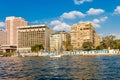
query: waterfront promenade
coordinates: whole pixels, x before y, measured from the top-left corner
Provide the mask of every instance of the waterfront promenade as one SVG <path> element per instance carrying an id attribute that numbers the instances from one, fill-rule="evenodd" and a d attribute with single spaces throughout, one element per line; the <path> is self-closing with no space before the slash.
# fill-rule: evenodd
<path id="1" fill-rule="evenodd" d="M 119 50 L 117 49 L 114 49 L 110 50 L 94 50 L 86 51 L 80 50 L 68 51 L 64 51 L 63 53 L 59 53 L 63 56 L 84 56 L 91 55 L 89 56 L 100 55 L 119 55 Z M 30 56 L 47 56 L 56 55 L 56 52 L 41 52 L 37 53 L 20 53 L 15 55 L 18 56 L 23 56 L 21 57 Z"/>
<path id="2" fill-rule="evenodd" d="M 69 55 L 69 56 L 73 55 L 71 56 L 76 55 L 118 55 L 119 54 L 119 50 L 118 49 L 115 49 L 111 50 L 97 50 L 83 51 L 84 50 L 78 51 L 73 51 L 69 52 L 66 54 L 64 55 Z"/>

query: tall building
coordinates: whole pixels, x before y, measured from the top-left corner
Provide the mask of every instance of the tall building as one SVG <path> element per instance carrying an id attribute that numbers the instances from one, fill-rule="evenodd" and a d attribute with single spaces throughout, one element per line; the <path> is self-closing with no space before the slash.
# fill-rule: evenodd
<path id="1" fill-rule="evenodd" d="M 63 31 L 61 31 L 56 33 L 55 33 L 50 36 L 50 51 L 58 51 L 59 48 L 62 47 L 62 49 L 66 50 L 66 45 L 69 44 L 70 44 L 70 36 L 67 32 Z"/>
<path id="2" fill-rule="evenodd" d="M 82 47 L 83 43 L 87 41 L 92 42 L 95 47 L 96 45 L 96 44 L 100 43 L 96 38 L 95 40 L 96 33 L 94 28 L 91 23 L 87 22 L 81 22 L 83 23 L 79 23 L 72 25 L 71 30 L 71 44 L 73 45 L 73 49 L 78 49 L 78 50 L 82 49 Z M 97 41 L 99 42 L 96 42 Z"/>
<path id="3" fill-rule="evenodd" d="M 4 30 L 0 30 L 0 47 L 2 45 L 6 45 L 7 43 L 7 32 Z"/>
<path id="4" fill-rule="evenodd" d="M 44 46 L 44 50 L 47 51 L 49 51 L 50 47 L 49 48 L 50 43 L 49 40 L 50 42 L 49 38 L 50 36 L 53 32 L 53 30 L 45 25 L 33 25 L 31 26 L 25 26 L 18 28 L 18 51 L 21 52 L 30 52 L 31 50 L 31 46 L 33 46 L 37 44 L 42 44 Z"/>
<path id="5" fill-rule="evenodd" d="M 17 44 L 17 28 L 21 26 L 26 26 L 29 24 L 27 23 L 29 22 L 25 21 L 26 20 L 20 17 L 10 16 L 11 17 L 6 17 L 6 24 L 7 38 L 7 45 L 12 45 L 16 46 Z"/>
<path id="6" fill-rule="evenodd" d="M 94 44 L 95 48 L 100 45 L 100 36 L 98 34 L 94 33 L 94 40 L 95 38 Z"/>

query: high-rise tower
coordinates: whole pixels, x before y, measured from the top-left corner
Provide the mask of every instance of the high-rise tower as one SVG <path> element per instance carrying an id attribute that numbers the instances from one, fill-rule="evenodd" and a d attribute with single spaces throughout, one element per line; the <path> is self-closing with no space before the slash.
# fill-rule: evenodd
<path id="1" fill-rule="evenodd" d="M 17 28 L 21 26 L 27 26 L 28 24 L 27 20 L 26 22 L 25 19 L 20 17 L 10 16 L 11 17 L 6 17 L 6 24 L 7 38 L 7 45 L 12 45 L 16 46 L 18 41 L 17 40 Z"/>
<path id="2" fill-rule="evenodd" d="M 4 30 L 0 30 L 0 47 L 2 45 L 6 45 L 7 41 L 6 38 L 7 40 L 6 33 L 8 33 Z"/>

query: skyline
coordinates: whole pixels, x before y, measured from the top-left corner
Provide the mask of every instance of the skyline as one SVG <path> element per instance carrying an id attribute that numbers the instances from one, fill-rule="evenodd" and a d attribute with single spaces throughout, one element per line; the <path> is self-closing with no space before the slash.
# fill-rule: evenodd
<path id="1" fill-rule="evenodd" d="M 40 0 L 42 1 L 36 0 L 31 0 L 28 2 L 29 1 L 19 0 L 20 1 L 12 0 L 13 1 L 5 0 L 1 0 L 0 3 L 0 8 L 1 12 L 0 19 L 0 29 L 5 28 L 5 18 L 9 16 L 11 16 L 22 17 L 32 25 L 33 24 L 46 24 L 55 30 L 55 31 L 62 30 L 70 31 L 70 26 L 71 28 L 72 24 L 75 24 L 79 22 L 84 22 L 88 21 L 92 23 L 96 29 L 96 32 L 102 36 L 113 34 L 114 35 L 118 37 L 116 38 L 120 38 L 120 18 L 120 1 L 116 0 L 117 1 L 109 0 L 105 0 L 107 1 L 101 0 L 100 1 L 94 0 L 71 0 L 67 1 L 63 0 L 53 0 L 50 2 L 47 0 Z"/>

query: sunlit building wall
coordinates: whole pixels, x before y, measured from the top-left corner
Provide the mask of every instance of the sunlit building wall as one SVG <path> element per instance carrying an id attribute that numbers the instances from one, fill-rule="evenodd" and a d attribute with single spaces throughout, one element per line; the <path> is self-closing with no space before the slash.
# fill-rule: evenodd
<path id="1" fill-rule="evenodd" d="M 29 26 L 24 26 L 20 28 L 18 28 L 18 51 L 21 52 L 30 52 L 31 50 L 31 46 L 33 46 L 37 44 L 42 44 L 44 46 L 44 50 L 47 51 L 49 51 L 50 47 L 49 44 L 50 46 L 50 37 L 49 39 L 50 36 L 53 32 L 53 30 L 49 27 L 45 25 L 33 25 Z"/>
<path id="2" fill-rule="evenodd" d="M 99 38 L 97 37 L 96 37 L 95 33 L 96 33 L 94 28 L 92 24 L 88 22 L 83 22 L 81 23 L 73 24 L 71 27 L 71 44 L 73 45 L 73 49 L 78 50 L 82 49 L 82 47 L 83 43 L 88 41 L 93 43 L 94 47 L 98 44 L 99 44 L 99 42 L 96 38 Z M 96 42 L 97 40 L 98 42 Z"/>
<path id="3" fill-rule="evenodd" d="M 98 34 L 94 33 L 94 37 L 95 35 L 94 40 L 95 38 L 94 44 L 95 48 L 100 45 L 100 36 Z"/>
<path id="4" fill-rule="evenodd" d="M 70 37 L 69 33 L 68 33 L 64 31 L 60 31 L 60 32 L 55 33 L 50 36 L 50 51 L 58 51 L 59 47 L 60 48 L 64 50 L 66 50 L 66 45 L 69 44 L 70 44 Z"/>
<path id="5" fill-rule="evenodd" d="M 6 30 L 0 30 L 0 47 L 2 45 L 6 45 L 7 43 L 7 34 Z"/>
<path id="6" fill-rule="evenodd" d="M 27 20 L 26 22 L 24 18 L 20 17 L 10 16 L 11 17 L 6 17 L 6 24 L 7 38 L 7 45 L 12 45 L 16 46 L 18 41 L 17 40 L 18 36 L 17 38 L 17 28 L 21 26 L 27 26 L 28 24 Z"/>

